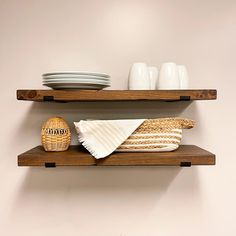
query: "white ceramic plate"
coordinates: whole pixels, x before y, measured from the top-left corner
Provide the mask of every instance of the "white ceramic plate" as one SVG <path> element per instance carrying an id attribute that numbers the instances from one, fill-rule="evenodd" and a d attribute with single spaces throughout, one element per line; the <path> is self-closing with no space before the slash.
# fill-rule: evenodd
<path id="1" fill-rule="evenodd" d="M 63 79 L 61 78 L 59 79 L 43 79 L 42 81 L 47 83 L 48 82 L 54 82 L 58 83 L 63 82 L 76 82 L 81 83 L 79 82 L 95 83 L 95 82 L 102 83 L 110 83 L 110 80 L 107 80 L 103 79 L 105 80 L 95 79 L 79 78 L 67 78 Z"/>
<path id="2" fill-rule="evenodd" d="M 42 75 L 43 77 L 50 76 L 58 76 L 73 75 L 83 75 L 98 76 L 109 78 L 110 76 L 108 74 L 104 73 L 97 72 L 81 71 L 70 71 L 66 72 L 60 72 L 46 73 Z"/>
<path id="3" fill-rule="evenodd" d="M 45 85 L 45 86 L 55 89 L 87 89 L 100 90 L 106 87 L 108 86 L 104 86 L 88 85 L 78 85 L 80 86 L 76 85 Z"/>
<path id="4" fill-rule="evenodd" d="M 82 81 L 83 80 L 77 81 L 71 80 L 69 81 L 44 81 L 43 84 L 59 85 L 69 84 L 80 85 L 96 85 L 109 86 L 110 84 L 109 82 L 99 81 L 84 80 Z"/>
<path id="5" fill-rule="evenodd" d="M 61 79 L 92 79 L 107 80 L 105 81 L 111 80 L 107 77 L 98 76 L 88 75 L 53 75 L 49 76 L 43 76 L 43 79 L 46 80 Z"/>
<path id="6" fill-rule="evenodd" d="M 76 82 L 76 83 L 74 82 L 70 83 L 66 82 L 64 83 L 43 83 L 43 85 L 50 86 L 92 86 L 103 87 L 107 87 L 111 86 L 107 84 L 95 83 L 85 83 L 81 82 L 81 83 Z"/>

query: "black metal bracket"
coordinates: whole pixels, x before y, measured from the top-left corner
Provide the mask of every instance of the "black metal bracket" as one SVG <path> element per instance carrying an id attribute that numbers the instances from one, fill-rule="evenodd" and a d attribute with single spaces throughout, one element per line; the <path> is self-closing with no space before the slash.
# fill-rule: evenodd
<path id="1" fill-rule="evenodd" d="M 55 168 L 56 167 L 56 163 L 54 162 L 45 162 L 45 167 L 48 168 Z"/>
<path id="2" fill-rule="evenodd" d="M 170 102 L 183 101 L 190 101 L 191 100 L 191 96 L 180 96 L 179 99 L 167 100 L 164 101 L 166 102 Z"/>
<path id="3" fill-rule="evenodd" d="M 54 101 L 54 96 L 43 96 L 43 101 Z"/>
<path id="4" fill-rule="evenodd" d="M 180 162 L 180 167 L 191 167 L 191 162 Z"/>
<path id="5" fill-rule="evenodd" d="M 190 101 L 191 97 L 189 96 L 180 96 L 180 101 Z"/>

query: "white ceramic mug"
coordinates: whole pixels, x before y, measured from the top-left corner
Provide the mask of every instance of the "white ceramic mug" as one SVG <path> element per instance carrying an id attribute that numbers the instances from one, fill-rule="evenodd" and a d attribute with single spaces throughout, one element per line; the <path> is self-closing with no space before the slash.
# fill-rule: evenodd
<path id="1" fill-rule="evenodd" d="M 150 88 L 151 90 L 155 90 L 157 85 L 155 84 L 157 84 L 158 76 L 158 70 L 157 68 L 152 66 L 153 67 L 148 67 L 149 75 L 150 84 Z"/>
<path id="2" fill-rule="evenodd" d="M 178 68 L 176 64 L 174 63 L 163 63 L 160 70 L 160 73 L 158 81 L 158 89 L 178 89 L 180 88 L 180 84 Z"/>
<path id="3" fill-rule="evenodd" d="M 129 77 L 129 82 L 128 86 L 130 90 L 149 90 L 150 88 L 149 73 L 147 65 L 144 63 L 134 63 L 131 68 L 130 70 Z"/>
<path id="4" fill-rule="evenodd" d="M 188 89 L 189 87 L 189 78 L 187 70 L 185 66 L 183 65 L 179 65 L 177 66 L 178 68 L 179 76 L 180 84 L 180 88 L 183 89 Z"/>

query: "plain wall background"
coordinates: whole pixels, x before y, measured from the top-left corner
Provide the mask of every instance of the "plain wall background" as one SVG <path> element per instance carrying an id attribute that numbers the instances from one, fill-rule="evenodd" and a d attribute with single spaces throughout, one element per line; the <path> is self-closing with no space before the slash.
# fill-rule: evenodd
<path id="1" fill-rule="evenodd" d="M 235 235 L 236 228 L 235 219 L 236 178 L 235 171 L 236 160 L 235 153 L 235 116 L 236 22 L 236 0 L 138 0 L 134 1 L 130 0 L 83 0 L 0 0 L 0 30 L 1 114 L 0 197 L 0 234 L 5 236 L 54 235 L 144 236 L 203 235 Z M 49 117 L 61 115 L 70 123 L 86 118 L 144 118 L 178 115 L 196 120 L 197 124 L 195 128 L 184 132 L 183 143 L 198 145 L 217 154 L 217 165 L 187 168 L 169 167 L 126 167 L 78 168 L 74 167 L 49 169 L 39 168 L 17 168 L 17 155 L 40 143 L 40 129 L 43 121 Z M 43 88 L 41 84 L 41 73 L 58 70 L 87 70 L 107 72 L 112 76 L 112 89 L 126 89 L 128 72 L 131 64 L 142 60 L 150 65 L 160 66 L 162 62 L 172 61 L 188 66 L 192 88 L 218 88 L 218 100 L 188 103 L 72 103 L 64 104 L 23 102 L 16 100 L 15 90 L 19 88 Z"/>

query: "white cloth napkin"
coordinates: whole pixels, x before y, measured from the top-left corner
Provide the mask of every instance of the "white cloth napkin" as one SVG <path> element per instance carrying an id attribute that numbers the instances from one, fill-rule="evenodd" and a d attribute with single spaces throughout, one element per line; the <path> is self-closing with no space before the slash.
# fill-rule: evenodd
<path id="1" fill-rule="evenodd" d="M 109 155 L 113 152 L 145 121 L 145 119 L 131 119 L 129 120 L 94 120 L 90 121 L 82 120 L 79 122 L 74 122 L 75 127 L 77 131 L 79 140 L 86 149 L 97 159 L 103 158 Z"/>

